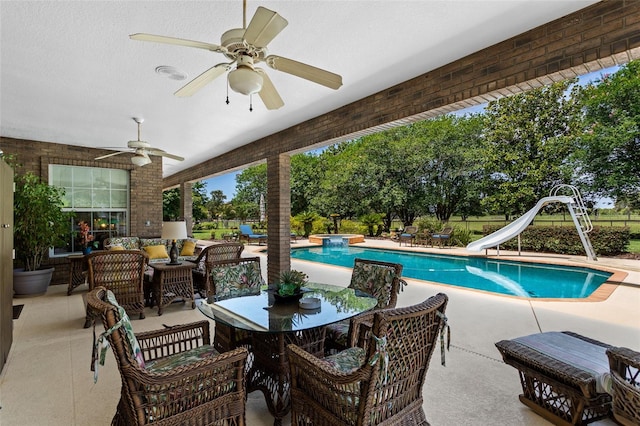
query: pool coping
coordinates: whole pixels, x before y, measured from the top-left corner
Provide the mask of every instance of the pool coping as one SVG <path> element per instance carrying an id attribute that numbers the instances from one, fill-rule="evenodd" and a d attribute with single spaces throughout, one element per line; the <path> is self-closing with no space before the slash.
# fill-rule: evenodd
<path id="1" fill-rule="evenodd" d="M 601 302 L 607 300 L 620 285 L 624 285 L 624 279 L 628 276 L 627 272 L 605 266 L 589 264 L 582 264 L 578 265 L 573 261 L 563 259 L 546 257 L 542 259 L 525 259 L 520 256 L 508 255 L 481 255 L 465 253 L 444 253 L 440 254 L 432 251 L 414 250 L 407 250 L 403 248 L 395 247 L 384 247 L 365 245 L 366 248 L 413 253 L 418 253 L 459 257 L 473 257 L 490 259 L 514 261 L 518 262 L 543 264 L 572 267 L 577 268 L 586 268 L 611 273 L 611 277 L 595 289 L 588 297 L 582 298 L 531 298 L 520 296 L 498 293 L 477 289 L 415 278 L 404 278 L 429 283 L 435 285 L 444 286 L 498 296 L 513 298 L 520 300 L 547 302 Z M 323 245 L 311 243 L 307 244 L 303 243 L 291 249 L 310 247 L 318 247 Z M 298 261 L 303 261 L 315 263 L 323 263 L 299 259 L 295 259 Z M 323 264 L 328 266 L 341 267 L 340 265 Z M 543 252 L 537 255 L 544 255 Z"/>

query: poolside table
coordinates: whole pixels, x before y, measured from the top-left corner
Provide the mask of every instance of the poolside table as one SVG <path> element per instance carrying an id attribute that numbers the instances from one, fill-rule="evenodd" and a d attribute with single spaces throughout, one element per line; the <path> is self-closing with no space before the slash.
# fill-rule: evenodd
<path id="1" fill-rule="evenodd" d="M 203 300 L 198 306 L 201 312 L 208 317 L 227 326 L 247 331 L 251 334 L 251 352 L 254 359 L 247 371 L 247 387 L 249 392 L 260 390 L 264 395 L 269 410 L 274 417 L 274 425 L 282 425 L 282 419 L 290 410 L 290 391 L 289 386 L 290 376 L 286 346 L 292 342 L 318 357 L 324 357 L 324 346 L 325 326 L 329 324 L 353 317 L 376 306 L 378 300 L 368 295 L 346 287 L 314 283 L 308 283 L 306 287 L 304 297 L 320 298 L 320 307 L 315 309 L 303 309 L 299 307 L 298 300 L 288 301 L 277 301 L 273 293 L 265 289 L 258 295 L 245 296 L 209 303 Z"/>

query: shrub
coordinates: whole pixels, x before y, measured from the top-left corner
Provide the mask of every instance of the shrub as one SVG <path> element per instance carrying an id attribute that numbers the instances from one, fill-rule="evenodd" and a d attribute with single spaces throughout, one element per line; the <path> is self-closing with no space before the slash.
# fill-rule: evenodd
<path id="1" fill-rule="evenodd" d="M 521 249 L 525 251 L 545 252 L 576 255 L 584 254 L 584 248 L 575 227 L 556 227 L 530 226 L 520 234 Z M 624 252 L 630 240 L 629 228 L 623 227 L 594 227 L 593 231 L 589 234 L 589 238 L 596 254 L 604 256 L 616 255 Z M 518 250 L 518 239 L 514 238 L 499 245 L 502 249 L 513 250 Z M 484 225 L 483 230 L 485 236 L 501 228 L 500 226 Z"/>

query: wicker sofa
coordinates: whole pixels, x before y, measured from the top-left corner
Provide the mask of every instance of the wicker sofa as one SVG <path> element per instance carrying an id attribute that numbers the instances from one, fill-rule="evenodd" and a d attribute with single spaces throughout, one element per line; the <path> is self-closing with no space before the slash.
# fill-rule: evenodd
<path id="1" fill-rule="evenodd" d="M 172 240 L 157 238 L 144 238 L 133 236 L 127 236 L 123 237 L 115 237 L 109 238 L 104 241 L 104 248 L 108 250 L 121 248 L 125 250 L 145 250 L 145 248 L 164 246 L 166 250 L 167 257 L 158 257 L 152 256 L 148 251 L 149 257 L 149 263 L 162 262 L 166 262 L 168 258 L 168 254 L 172 244 Z M 179 256 L 178 261 L 184 260 L 198 263 L 197 261 L 202 248 L 195 245 L 198 240 L 191 238 L 176 240 Z M 194 246 L 193 254 L 187 255 L 182 255 L 183 248 L 188 241 L 193 242 Z"/>

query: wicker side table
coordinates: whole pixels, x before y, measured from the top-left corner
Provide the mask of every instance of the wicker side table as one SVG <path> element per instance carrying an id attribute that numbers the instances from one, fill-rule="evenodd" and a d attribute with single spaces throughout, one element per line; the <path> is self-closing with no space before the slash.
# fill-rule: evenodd
<path id="1" fill-rule="evenodd" d="M 577 362 L 571 364 L 557 356 L 550 355 L 527 344 L 526 339 L 531 336 L 510 340 L 503 340 L 496 343 L 505 363 L 518 369 L 523 392 L 519 397 L 520 401 L 538 414 L 557 425 L 584 425 L 611 416 L 611 395 L 597 388 L 598 377 L 593 371 Z M 553 334 L 556 343 L 560 339 L 579 339 L 584 348 L 591 354 L 598 354 L 591 357 L 592 364 L 603 364 L 608 368 L 606 350 L 610 345 L 567 331 L 561 333 L 541 333 L 537 335 L 538 340 L 551 339 Z"/>
<path id="2" fill-rule="evenodd" d="M 69 255 L 68 259 L 70 263 L 69 270 L 70 271 L 69 278 L 67 293 L 68 296 L 71 295 L 72 291 L 79 286 L 87 282 L 87 272 L 88 268 L 85 256 L 83 255 Z"/>
<path id="3" fill-rule="evenodd" d="M 181 299 L 185 301 L 189 299 L 192 301 L 192 309 L 195 309 L 195 302 L 193 284 L 192 271 L 196 266 L 195 262 L 183 261 L 178 265 L 170 265 L 166 263 L 151 263 L 149 266 L 153 268 L 153 278 L 152 282 L 153 292 L 153 296 L 151 300 L 151 308 L 156 302 L 158 305 L 158 315 L 162 315 L 164 307 L 177 299 Z"/>

